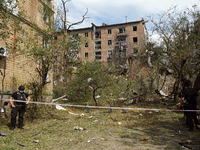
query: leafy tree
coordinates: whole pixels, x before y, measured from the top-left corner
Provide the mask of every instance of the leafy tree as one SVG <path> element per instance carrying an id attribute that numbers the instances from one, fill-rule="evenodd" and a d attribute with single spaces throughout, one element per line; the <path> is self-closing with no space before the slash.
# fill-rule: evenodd
<path id="1" fill-rule="evenodd" d="M 112 78 L 108 72 L 108 68 L 101 62 L 93 61 L 95 62 L 91 62 L 81 63 L 77 66 L 77 70 L 74 72 L 74 76 L 73 77 L 68 83 L 67 93 L 68 97 L 71 101 L 82 102 L 87 102 L 88 100 L 93 99 L 96 105 L 98 105 L 96 98 L 98 92 L 99 92 L 103 89 L 111 85 L 112 83 Z"/>
<path id="2" fill-rule="evenodd" d="M 198 71 L 194 73 L 194 68 L 198 68 L 194 62 L 198 63 L 197 58 L 199 52 L 197 43 L 191 39 L 199 39 L 199 34 L 194 30 L 196 25 L 195 24 L 199 19 L 198 11 L 195 9 L 187 9 L 183 11 L 177 10 L 177 7 L 174 7 L 158 15 L 158 19 L 155 19 L 149 16 L 149 20 L 154 24 L 153 30 L 159 37 L 160 41 L 155 45 L 150 45 L 152 46 L 146 50 L 148 51 L 146 54 L 150 55 L 152 59 L 151 62 L 154 68 L 166 68 L 172 70 L 172 75 L 175 79 L 173 90 L 174 98 L 176 98 L 178 91 L 179 84 L 179 80 L 184 77 L 189 77 L 193 78 L 198 75 Z M 197 34 L 192 34 L 195 32 Z"/>

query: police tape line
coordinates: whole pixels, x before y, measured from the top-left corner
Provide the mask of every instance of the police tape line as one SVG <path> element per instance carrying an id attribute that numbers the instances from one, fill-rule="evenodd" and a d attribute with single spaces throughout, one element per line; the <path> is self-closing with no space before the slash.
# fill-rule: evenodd
<path id="1" fill-rule="evenodd" d="M 38 104 L 51 105 L 57 105 L 69 107 L 76 107 L 89 108 L 104 109 L 112 109 L 127 110 L 141 110 L 154 111 L 158 112 L 161 111 L 165 111 L 180 112 L 185 112 L 183 111 L 192 112 L 200 112 L 200 110 L 183 110 L 173 109 L 175 110 L 171 109 L 157 109 L 141 108 L 133 108 L 117 107 L 113 107 L 97 106 L 82 105 L 78 105 L 62 104 L 53 103 L 37 102 L 29 101 L 28 103 Z M 2 101 L 10 101 L 21 102 L 25 103 L 28 101 L 16 100 L 4 99 L 0 99 Z"/>

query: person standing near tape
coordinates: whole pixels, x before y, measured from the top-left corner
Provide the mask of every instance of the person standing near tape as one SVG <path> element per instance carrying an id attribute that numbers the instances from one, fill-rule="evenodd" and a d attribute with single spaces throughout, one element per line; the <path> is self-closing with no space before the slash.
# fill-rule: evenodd
<path id="1" fill-rule="evenodd" d="M 189 80 L 185 80 L 184 82 L 185 88 L 182 92 L 180 104 L 182 107 L 182 105 L 185 106 L 186 109 L 184 110 L 196 110 L 197 106 L 197 102 L 198 94 L 192 87 L 191 89 L 191 81 Z M 193 119 L 196 127 L 196 129 L 199 129 L 197 125 L 199 125 L 196 114 L 196 111 L 192 112 L 194 111 L 186 111 L 186 116 L 189 128 L 189 131 L 193 131 L 193 125 L 194 127 L 193 121 Z"/>
<path id="2" fill-rule="evenodd" d="M 14 99 L 15 100 L 17 100 L 26 101 L 27 98 L 27 101 L 28 102 L 18 102 L 14 101 L 14 104 L 13 101 L 10 101 L 11 107 L 12 107 L 11 116 L 11 130 L 14 130 L 16 125 L 16 118 L 19 111 L 18 126 L 18 128 L 23 129 L 24 129 L 23 126 L 23 119 L 24 121 L 23 117 L 26 110 L 26 107 L 28 103 L 30 100 L 30 96 L 26 93 L 24 93 L 25 87 L 23 86 L 19 86 L 19 91 L 15 92 L 11 95 L 10 100 Z"/>

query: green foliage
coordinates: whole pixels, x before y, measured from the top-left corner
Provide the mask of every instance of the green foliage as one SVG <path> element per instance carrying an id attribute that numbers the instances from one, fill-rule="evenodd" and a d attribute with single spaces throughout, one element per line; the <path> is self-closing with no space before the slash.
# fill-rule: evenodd
<path id="1" fill-rule="evenodd" d="M 91 62 L 81 63 L 79 64 L 72 79 L 68 82 L 67 87 L 67 92 L 68 98 L 72 101 L 86 102 L 92 99 L 95 101 L 96 101 L 95 97 L 96 92 L 101 90 L 112 84 L 112 78 L 108 73 L 108 68 L 100 62 L 94 61 L 95 62 Z"/>

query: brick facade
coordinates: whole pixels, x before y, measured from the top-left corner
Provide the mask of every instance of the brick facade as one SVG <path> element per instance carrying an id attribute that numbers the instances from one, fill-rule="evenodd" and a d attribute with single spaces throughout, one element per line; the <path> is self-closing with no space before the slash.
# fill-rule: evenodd
<path id="1" fill-rule="evenodd" d="M 110 53 L 112 53 L 117 41 L 122 41 L 123 44 L 127 45 L 126 51 L 126 55 L 136 55 L 141 45 L 148 41 L 148 34 L 145 25 L 146 22 L 143 20 L 139 21 L 123 23 L 119 24 L 107 25 L 103 23 L 102 26 L 97 26 L 92 23 L 92 27 L 86 28 L 77 29 L 68 31 L 69 34 L 78 33 L 78 36 L 85 37 L 88 42 L 86 45 L 87 42 L 82 43 L 80 46 L 79 58 L 83 61 L 87 59 L 87 60 L 92 61 L 96 59 L 107 62 L 107 58 L 108 58 Z M 98 35 L 99 31 L 100 33 L 99 38 Z M 99 55 L 100 56 L 95 56 L 95 55 Z"/>
<path id="2" fill-rule="evenodd" d="M 18 86 L 25 83 L 30 82 L 31 82 L 34 77 L 36 77 L 36 68 L 34 63 L 32 60 L 28 60 L 23 53 L 18 54 L 14 54 L 20 46 L 21 49 L 24 48 L 24 43 L 18 43 L 17 47 L 13 48 L 16 43 L 17 38 L 21 38 L 24 42 L 25 40 L 23 39 L 33 38 L 34 35 L 42 32 L 42 30 L 48 27 L 45 22 L 43 17 L 43 13 L 44 7 L 48 6 L 41 0 L 19 0 L 18 3 L 18 13 L 22 12 L 23 16 L 20 20 L 16 15 L 9 14 L 8 12 L 9 17 L 14 18 L 18 18 L 16 19 L 10 19 L 7 23 L 8 26 L 10 26 L 8 32 L 10 32 L 11 36 L 5 40 L 1 39 L 0 42 L 0 47 L 6 47 L 6 43 L 8 43 L 13 46 L 7 48 L 8 53 L 8 57 L 0 56 L 0 69 L 2 73 L 3 71 L 3 63 L 6 58 L 6 66 L 5 75 L 6 73 L 4 84 L 4 91 L 12 91 L 17 90 Z M 46 88 L 49 93 L 52 93 L 53 86 L 53 74 L 51 70 L 49 73 L 49 80 L 52 81 L 51 83 L 48 83 Z M 19 32 L 15 30 L 15 24 L 17 23 L 22 29 L 23 30 Z M 38 43 L 43 43 L 43 39 L 39 38 L 37 39 L 41 41 Z M 27 34 L 24 35 L 22 32 L 24 30 Z M 2 76 L 0 76 L 0 81 L 2 81 Z M 4 20 L 0 19 L 0 23 Z M 2 87 L 0 83 L 0 91 Z M 52 13 L 54 13 L 53 10 Z M 18 21 L 13 21 L 16 20 Z"/>

